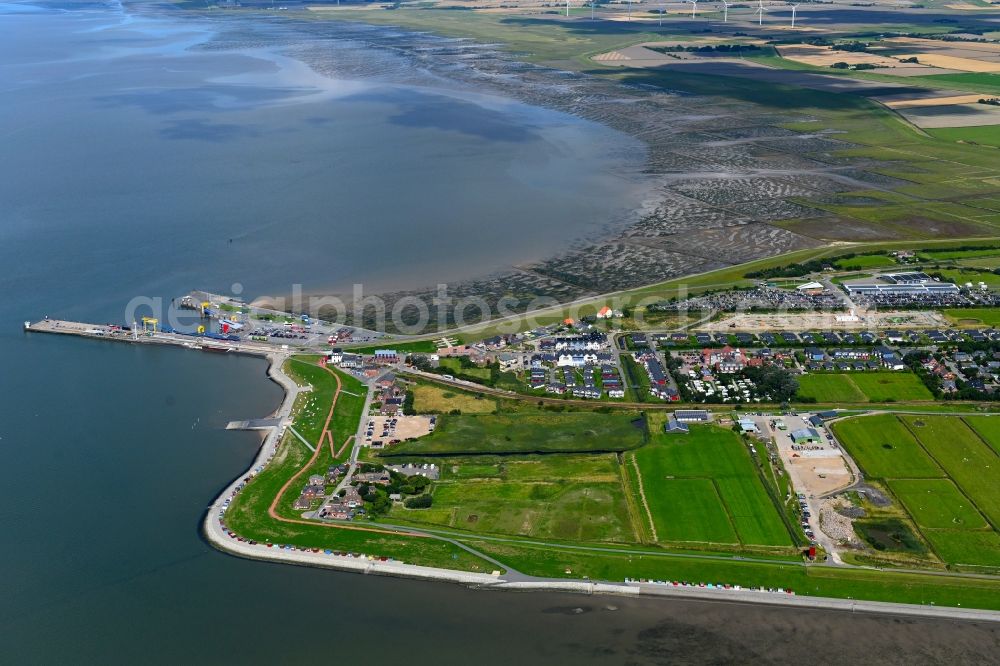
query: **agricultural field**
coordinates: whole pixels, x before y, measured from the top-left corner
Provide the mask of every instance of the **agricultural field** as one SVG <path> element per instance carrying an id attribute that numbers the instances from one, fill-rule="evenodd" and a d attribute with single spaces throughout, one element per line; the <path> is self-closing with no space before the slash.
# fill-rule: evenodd
<path id="1" fill-rule="evenodd" d="M 961 565 L 967 565 L 991 567 L 1000 567 L 1000 534 L 992 530 L 929 530 L 922 530 L 925 536 L 938 556 L 944 561 Z"/>
<path id="2" fill-rule="evenodd" d="M 813 398 L 823 402 L 886 402 L 920 400 L 932 400 L 933 396 L 915 374 L 900 372 L 856 372 L 848 374 L 839 374 L 811 373 L 798 377 L 799 387 L 798 396 L 805 398 Z"/>
<path id="3" fill-rule="evenodd" d="M 1000 455 L 1000 419 L 980 416 L 970 416 L 965 419 L 966 423 L 988 444 Z"/>
<path id="4" fill-rule="evenodd" d="M 849 377 L 871 402 L 881 402 L 923 400 L 933 400 L 933 396 L 916 375 L 908 372 L 877 372 L 873 373 L 859 372 Z"/>
<path id="5" fill-rule="evenodd" d="M 963 259 L 958 260 L 954 263 L 964 267 L 984 269 L 992 271 L 996 269 L 1000 268 L 1000 256 L 982 256 L 984 257 Z"/>
<path id="6" fill-rule="evenodd" d="M 669 434 L 661 433 L 662 416 L 651 419 L 651 440 L 648 445 L 625 457 L 638 472 L 640 485 L 659 541 L 715 543 L 762 546 L 792 546 L 791 536 L 776 506 L 767 492 L 745 445 L 736 433 L 716 426 L 692 426 L 689 434 Z"/>
<path id="7" fill-rule="evenodd" d="M 839 260 L 833 265 L 840 270 L 854 270 L 889 267 L 898 265 L 895 259 L 886 255 L 863 255 Z"/>
<path id="8" fill-rule="evenodd" d="M 1000 456 L 988 445 L 960 418 L 943 416 L 901 416 L 901 420 L 908 426 L 925 448 L 964 492 L 995 525 L 1000 525 Z"/>
<path id="9" fill-rule="evenodd" d="M 412 389 L 414 396 L 414 410 L 420 413 L 447 413 L 457 409 L 464 414 L 486 414 L 496 412 L 496 401 L 479 395 L 426 383 L 417 383 Z"/>
<path id="10" fill-rule="evenodd" d="M 572 541 L 594 541 L 635 542 L 637 538 L 630 516 L 622 480 L 614 454 L 590 455 L 561 455 L 527 456 L 511 459 L 490 457 L 452 458 L 440 461 L 442 479 L 433 485 L 433 508 L 417 510 L 394 507 L 390 520 L 443 526 L 476 532 Z"/>
<path id="11" fill-rule="evenodd" d="M 970 417 L 971 425 L 963 418 L 951 416 L 896 415 L 880 415 L 853 419 L 831 424 L 839 439 L 870 478 L 883 480 L 937 557 L 947 563 L 956 565 L 1000 567 L 1000 534 L 995 530 L 1000 521 L 1000 455 L 978 432 L 994 441 L 1000 430 L 988 417 Z M 916 542 L 907 544 L 906 551 L 919 552 L 920 547 Z M 901 534 L 908 532 L 907 526 L 900 522 L 895 532 Z M 868 539 L 884 536 L 885 530 L 876 530 Z M 866 528 L 864 524 L 856 524 L 863 534 Z"/>
<path id="12" fill-rule="evenodd" d="M 889 487 L 913 518 L 917 525 L 922 528 L 947 529 L 980 529 L 989 527 L 986 521 L 969 499 L 965 497 L 951 481 L 946 479 L 898 479 L 888 481 Z"/>
<path id="13" fill-rule="evenodd" d="M 946 475 L 930 456 L 926 453 L 906 427 L 893 414 L 880 414 L 831 423 L 831 428 L 868 477 L 879 479 L 896 478 L 942 478 Z"/>
<path id="14" fill-rule="evenodd" d="M 476 454 L 577 452 L 592 451 L 622 451 L 639 447 L 646 441 L 645 426 L 642 416 L 636 413 L 557 412 L 538 409 L 529 411 L 495 414 L 443 415 L 439 417 L 435 432 L 416 441 L 403 443 L 382 453 L 383 457 L 406 455 Z"/>
<path id="15" fill-rule="evenodd" d="M 986 126 L 954 127 L 928 129 L 928 133 L 932 136 L 945 140 L 958 142 L 973 143 L 990 146 L 1000 146 L 1000 126 L 994 125 Z"/>
<path id="16" fill-rule="evenodd" d="M 866 397 L 848 375 L 842 374 L 810 373 L 797 377 L 799 388 L 797 396 L 801 398 L 814 399 L 829 402 L 867 402 Z"/>

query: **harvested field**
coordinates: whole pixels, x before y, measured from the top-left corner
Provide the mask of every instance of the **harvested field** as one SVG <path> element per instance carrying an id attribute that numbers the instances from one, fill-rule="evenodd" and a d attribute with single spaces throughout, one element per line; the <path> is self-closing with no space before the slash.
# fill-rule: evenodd
<path id="1" fill-rule="evenodd" d="M 961 127 L 973 127 L 988 126 L 1000 124 L 1000 107 L 985 104 L 971 103 L 940 106 L 929 106 L 911 107 L 899 110 L 902 116 L 919 127 L 926 129 Z"/>
<path id="2" fill-rule="evenodd" d="M 904 37 L 893 37 L 882 40 L 882 44 L 904 47 L 914 50 L 925 51 L 964 52 L 979 53 L 986 57 L 1000 57 L 1000 44 L 993 42 L 973 42 L 969 41 L 957 42 L 947 42 L 939 40 L 902 36 Z"/>
<path id="3" fill-rule="evenodd" d="M 865 52 L 855 52 L 836 50 L 830 46 L 818 46 L 803 44 L 776 47 L 783 58 L 796 62 L 821 67 L 828 67 L 835 63 L 844 62 L 850 65 L 864 64 L 871 65 L 881 68 L 896 68 L 908 70 L 915 70 L 919 73 L 926 74 L 929 68 L 925 65 L 909 63 L 901 63 L 897 58 Z M 897 72 L 886 71 L 881 73 L 893 74 Z"/>
<path id="4" fill-rule="evenodd" d="M 968 72 L 1000 72 L 1000 62 L 947 55 L 936 53 L 911 53 L 900 56 L 905 58 L 916 57 L 922 63 L 927 64 L 933 67 Z"/>
<path id="5" fill-rule="evenodd" d="M 627 56 L 619 51 L 613 51 L 597 55 L 592 58 L 594 61 L 601 62 L 614 62 L 631 60 L 630 56 Z"/>
<path id="6" fill-rule="evenodd" d="M 885 101 L 884 103 L 887 107 L 895 109 L 903 109 L 930 106 L 939 106 L 959 104 L 977 103 L 977 101 L 985 96 L 981 94 L 966 94 L 962 95 L 958 95 L 931 97 Z"/>
<path id="7" fill-rule="evenodd" d="M 443 388 L 428 384 L 418 384 L 413 387 L 414 399 L 414 411 L 428 413 L 445 413 L 456 410 L 466 414 L 482 414 L 491 413 L 496 410 L 496 404 L 494 400 L 481 397 L 460 391 Z"/>

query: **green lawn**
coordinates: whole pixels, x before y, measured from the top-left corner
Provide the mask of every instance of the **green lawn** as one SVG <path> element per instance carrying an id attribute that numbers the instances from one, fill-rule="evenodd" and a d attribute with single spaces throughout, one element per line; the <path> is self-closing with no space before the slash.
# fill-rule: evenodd
<path id="1" fill-rule="evenodd" d="M 976 249 L 954 250 L 926 250 L 919 253 L 920 257 L 931 261 L 938 260 L 945 260 L 968 259 L 983 257 L 994 257 L 1000 255 L 1000 247 L 982 247 Z M 971 202 L 980 205 L 985 205 L 981 202 L 985 201 L 993 210 L 1000 209 L 1000 202 L 991 198 L 986 200 L 981 199 Z"/>
<path id="2" fill-rule="evenodd" d="M 273 543 L 383 555 L 414 564 L 486 572 L 493 571 L 494 566 L 451 544 L 437 540 L 407 537 L 356 530 L 339 529 L 321 525 L 305 525 L 278 521 L 269 516 L 268 509 L 287 479 L 298 472 L 313 455 L 292 433 L 286 433 L 274 457 L 260 474 L 253 478 L 233 500 L 225 516 L 227 527 L 244 538 Z M 338 443 L 356 429 L 363 400 L 342 393 L 330 427 Z M 326 385 L 333 377 L 314 365 L 315 358 L 307 358 L 289 362 L 285 369 L 301 383 L 308 378 L 315 380 L 313 392 L 305 396 L 333 395 Z M 329 405 L 329 397 L 325 404 L 312 405 L 310 401 L 299 401 L 295 422 L 307 430 L 315 415 L 321 412 L 324 422 Z M 300 517 L 291 508 L 291 502 L 300 490 L 293 483 L 278 508 L 279 515 L 294 518 Z M 331 459 L 328 445 L 322 449 L 316 465 L 328 465 Z M 341 372 L 340 376 L 348 390 L 356 389 L 355 380 Z M 303 479 L 309 474 L 308 470 L 299 476 Z"/>
<path id="3" fill-rule="evenodd" d="M 921 443 L 962 490 L 995 525 L 1000 524 L 1000 456 L 977 435 L 961 418 L 944 416 L 901 416 Z"/>
<path id="4" fill-rule="evenodd" d="M 976 578 L 948 577 L 880 570 L 806 566 L 796 563 L 767 563 L 673 557 L 666 553 L 661 556 L 620 553 L 592 553 L 571 550 L 479 541 L 471 541 L 471 545 L 498 558 L 521 571 L 547 576 L 585 576 L 600 580 L 622 580 L 627 577 L 657 580 L 678 580 L 789 588 L 798 594 L 844 598 L 858 598 L 907 603 L 1000 609 L 1000 580 Z"/>
<path id="5" fill-rule="evenodd" d="M 640 470 L 644 491 L 660 541 L 700 541 L 748 545 L 792 546 L 791 537 L 774 503 L 767 492 L 745 445 L 733 431 L 713 426 L 693 426 L 688 434 L 664 434 L 659 429 L 661 414 L 651 424 L 651 442 L 633 454 Z"/>
<path id="6" fill-rule="evenodd" d="M 870 477 L 883 479 L 938 557 L 950 565 L 1000 566 L 1000 535 L 993 528 L 1000 518 L 1000 457 L 962 418 L 953 416 L 887 415 L 854 418 L 831 425 L 841 442 Z M 996 436 L 1000 431 L 987 417 L 977 417 L 972 423 L 990 437 Z M 892 442 L 892 448 L 884 448 L 883 442 Z"/>
<path id="7" fill-rule="evenodd" d="M 978 435 L 1000 455 L 1000 419 L 983 416 L 970 416 L 965 419 L 967 424 L 975 430 Z"/>
<path id="8" fill-rule="evenodd" d="M 987 528 L 988 524 L 970 500 L 961 493 L 951 480 L 944 479 L 897 479 L 888 481 L 889 487 L 921 528 L 950 529 L 968 529 L 973 530 Z"/>
<path id="9" fill-rule="evenodd" d="M 323 429 L 333 395 L 337 385 L 334 377 L 317 363 L 319 357 L 302 355 L 293 357 L 284 364 L 284 371 L 300 386 L 312 386 L 311 390 L 300 394 L 295 408 L 294 429 L 315 447 L 319 439 Z M 339 373 L 342 381 L 350 380 L 355 387 L 361 386 L 359 381 L 343 373 Z M 359 391 L 349 387 L 348 390 Z"/>
<path id="10" fill-rule="evenodd" d="M 1000 308 L 990 308 L 946 309 L 942 311 L 944 315 L 954 322 L 960 324 L 972 324 L 980 326 L 1000 326 Z"/>
<path id="11" fill-rule="evenodd" d="M 985 145 L 994 146 L 1000 146 L 1000 126 L 992 125 L 991 126 L 963 127 L 930 129 L 926 130 L 930 135 L 943 140 L 969 142 Z"/>
<path id="12" fill-rule="evenodd" d="M 973 283 L 974 288 L 979 289 L 979 282 L 983 282 L 993 290 L 1000 289 L 1000 276 L 990 271 L 983 271 L 972 268 L 957 268 L 955 269 L 940 269 L 935 271 L 943 276 L 944 279 L 960 285 L 964 285 L 969 282 Z"/>
<path id="13" fill-rule="evenodd" d="M 459 359 L 455 357 L 446 357 L 439 360 L 439 366 L 446 371 L 455 376 L 462 376 L 481 379 L 487 381 L 491 379 L 491 370 L 487 367 L 463 367 Z"/>
<path id="14" fill-rule="evenodd" d="M 838 374 L 810 373 L 798 377 L 799 389 L 797 395 L 802 398 L 811 398 L 822 401 L 839 402 L 866 402 L 867 398 L 855 384 L 847 374 Z"/>
<path id="15" fill-rule="evenodd" d="M 933 400 L 933 396 L 927 388 L 915 374 L 908 372 L 858 372 L 850 376 L 852 381 L 871 402 L 882 402 L 922 400 Z"/>
<path id="16" fill-rule="evenodd" d="M 523 456 L 514 460 L 503 458 L 452 458 L 440 460 L 442 479 L 434 484 L 432 509 L 412 510 L 394 507 L 388 521 L 405 521 L 486 533 L 518 535 L 527 537 L 568 541 L 601 541 L 636 542 L 636 535 L 630 519 L 624 491 L 614 454 L 592 455 Z"/>
<path id="17" fill-rule="evenodd" d="M 839 440 L 860 466 L 867 476 L 878 479 L 897 478 L 943 478 L 945 474 L 898 419 L 892 413 L 860 417 L 832 423 L 831 427 Z"/>
<path id="18" fill-rule="evenodd" d="M 666 478 L 664 462 L 651 446 L 649 455 L 638 456 L 647 500 L 659 540 L 671 542 L 694 542 L 738 544 L 739 540 L 713 479 L 701 478 Z"/>
<path id="19" fill-rule="evenodd" d="M 922 531 L 938 556 L 944 561 L 958 565 L 966 565 L 992 567 L 1000 567 L 1000 534 L 991 530 L 949 530 L 927 529 Z"/>
<path id="20" fill-rule="evenodd" d="M 859 371 L 850 373 L 811 373 L 798 377 L 799 387 L 798 395 L 803 398 L 814 398 L 819 401 L 848 403 L 853 402 L 893 402 L 917 400 L 932 400 L 933 396 L 916 375 L 908 372 L 879 372 Z"/>
<path id="21" fill-rule="evenodd" d="M 634 413 L 558 412 L 538 409 L 511 413 L 471 415 L 443 415 L 439 417 L 435 432 L 416 441 L 403 443 L 383 452 L 382 456 L 434 454 L 491 454 L 517 452 L 530 453 L 601 451 L 621 451 L 640 447 L 646 439 L 641 415 Z"/>
<path id="22" fill-rule="evenodd" d="M 886 255 L 863 255 L 842 259 L 835 262 L 834 266 L 841 270 L 852 270 L 874 268 L 878 268 L 898 265 L 895 259 Z"/>

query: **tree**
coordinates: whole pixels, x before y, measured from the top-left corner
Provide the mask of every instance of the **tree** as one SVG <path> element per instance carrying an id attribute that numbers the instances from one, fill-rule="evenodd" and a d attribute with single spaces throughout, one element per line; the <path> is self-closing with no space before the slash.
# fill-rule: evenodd
<path id="1" fill-rule="evenodd" d="M 756 368 L 746 368 L 744 372 L 745 376 L 754 382 L 759 393 L 768 395 L 772 401 L 783 402 L 791 400 L 798 391 L 798 383 L 790 371 L 777 366 L 764 366 Z"/>
<path id="2" fill-rule="evenodd" d="M 404 507 L 412 509 L 429 508 L 432 506 L 433 502 L 432 496 L 428 493 L 425 493 L 409 498 L 404 501 Z"/>

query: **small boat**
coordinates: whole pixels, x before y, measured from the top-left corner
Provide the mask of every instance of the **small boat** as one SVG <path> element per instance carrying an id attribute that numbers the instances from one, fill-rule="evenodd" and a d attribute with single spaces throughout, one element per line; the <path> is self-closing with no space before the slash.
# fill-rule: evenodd
<path id="1" fill-rule="evenodd" d="M 228 353 L 231 349 L 227 347 L 218 347 L 206 345 L 201 346 L 201 350 L 206 352 L 223 353 Z"/>

